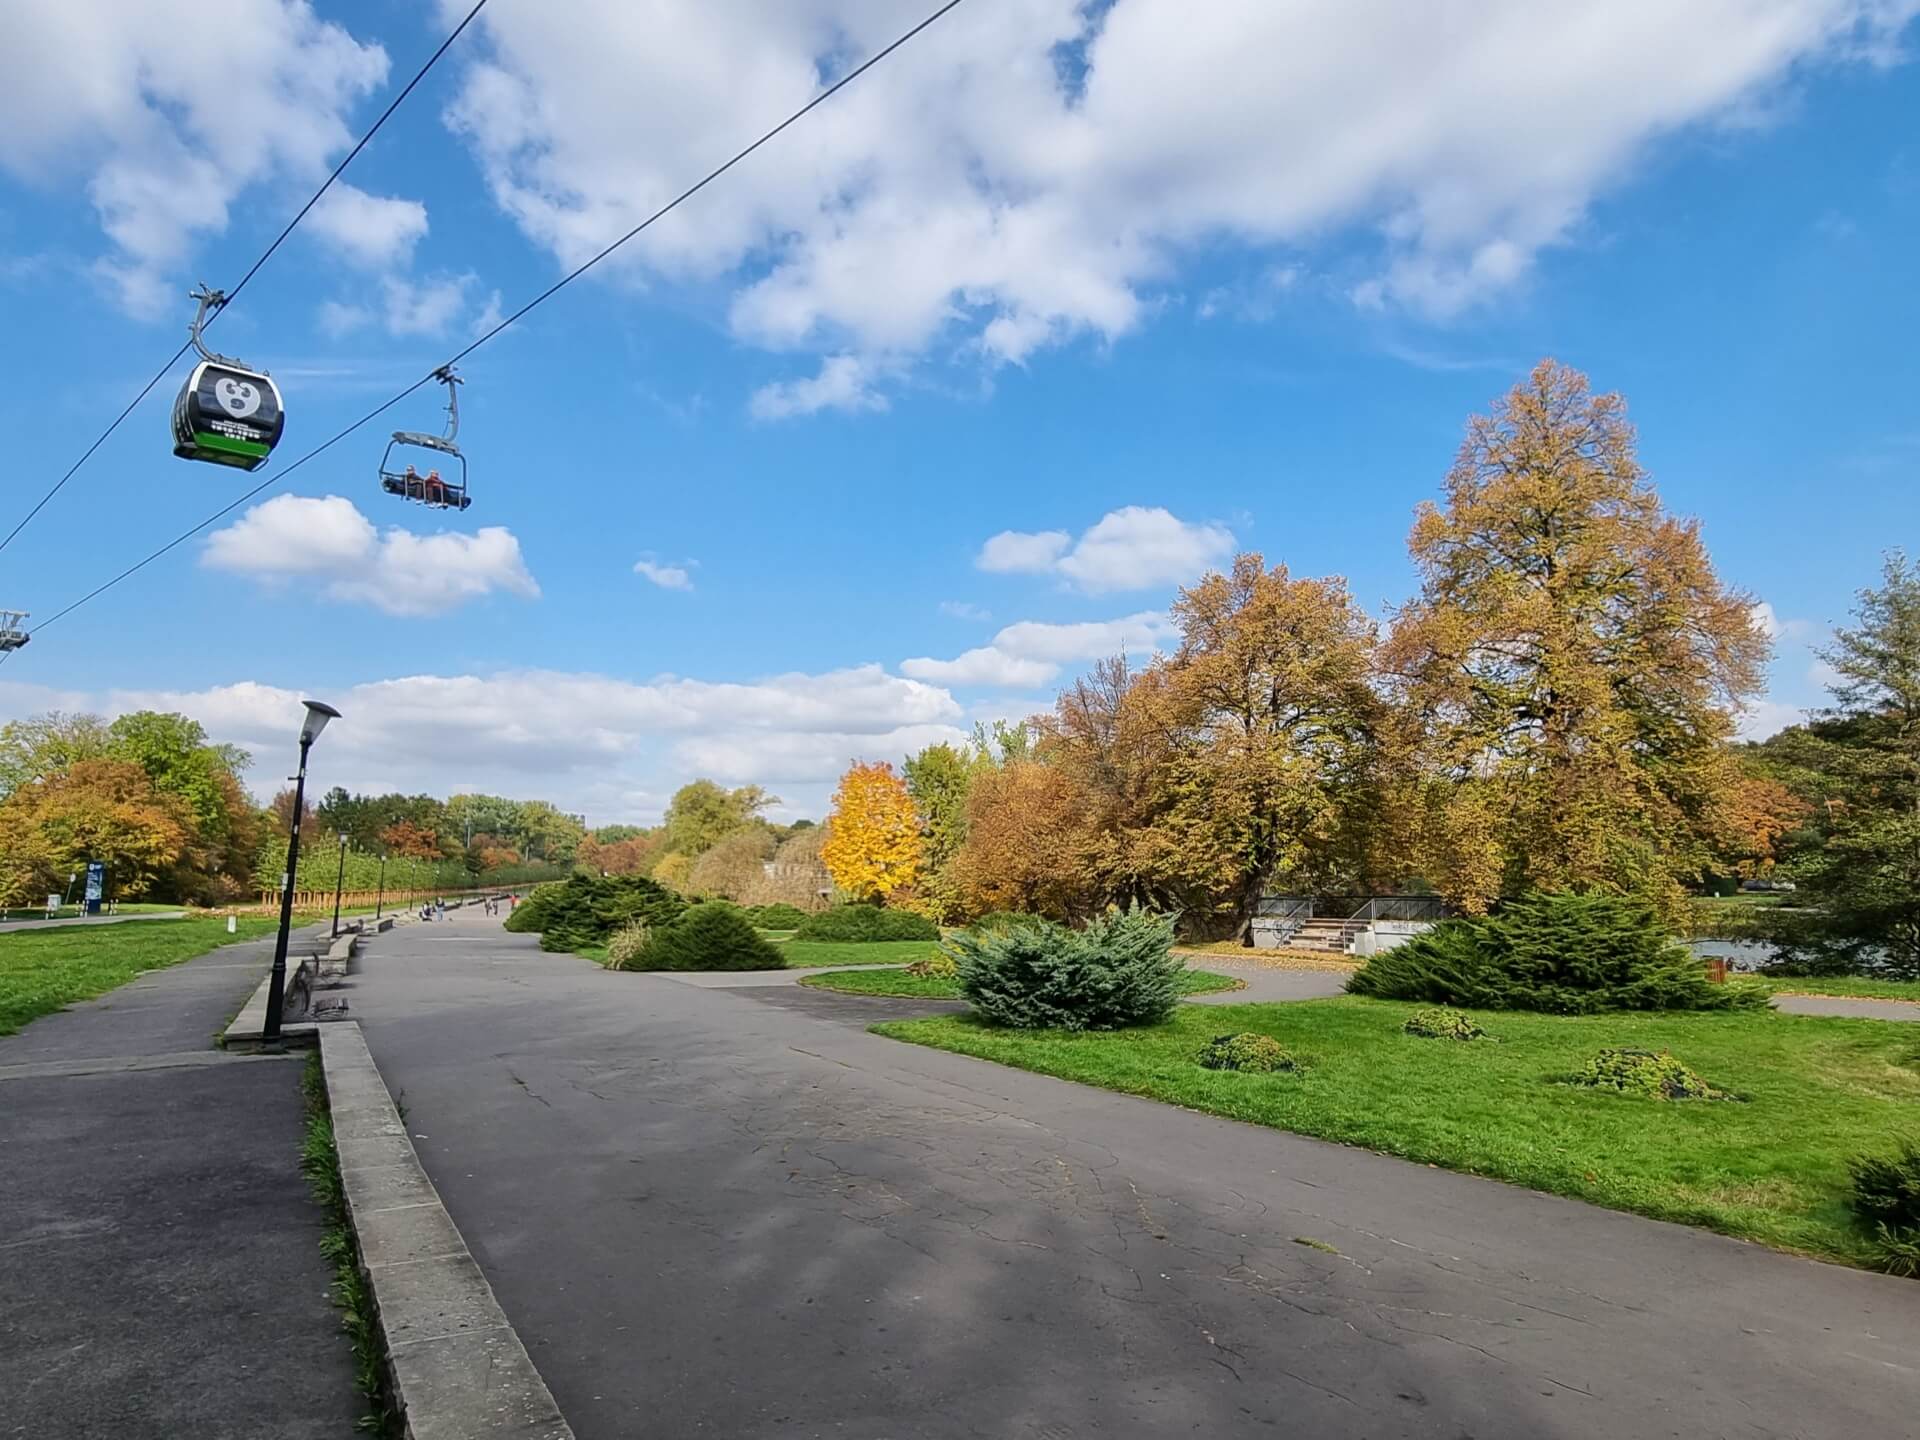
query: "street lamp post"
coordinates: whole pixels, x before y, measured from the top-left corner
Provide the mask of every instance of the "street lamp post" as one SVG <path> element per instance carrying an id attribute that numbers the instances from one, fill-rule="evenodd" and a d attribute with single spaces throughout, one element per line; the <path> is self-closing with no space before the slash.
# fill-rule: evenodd
<path id="1" fill-rule="evenodd" d="M 348 847 L 348 837 L 342 833 L 339 837 L 339 862 L 336 883 L 336 893 L 330 938 L 338 939 L 339 921 L 344 875 L 344 862 Z"/>
<path id="2" fill-rule="evenodd" d="M 384 870 L 387 858 L 386 853 L 382 852 L 380 861 L 376 908 L 376 921 L 381 918 L 384 898 Z"/>
<path id="3" fill-rule="evenodd" d="M 281 1034 L 287 956 L 296 879 L 301 823 L 304 810 L 304 788 L 309 750 L 329 721 L 341 713 L 323 702 L 304 701 L 307 713 L 300 732 L 299 764 L 291 822 L 286 870 L 283 874 L 281 910 L 263 1030 L 263 1041 L 278 1042 Z"/>

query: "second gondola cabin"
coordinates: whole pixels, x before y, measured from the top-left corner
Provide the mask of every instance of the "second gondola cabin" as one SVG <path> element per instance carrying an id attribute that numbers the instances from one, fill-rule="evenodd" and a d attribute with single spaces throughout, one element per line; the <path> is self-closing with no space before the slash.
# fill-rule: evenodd
<path id="1" fill-rule="evenodd" d="M 284 429 L 284 411 L 280 393 L 270 377 L 215 359 L 203 359 L 196 365 L 176 400 L 173 412 L 174 455 L 181 457 L 252 471 L 265 464 Z"/>

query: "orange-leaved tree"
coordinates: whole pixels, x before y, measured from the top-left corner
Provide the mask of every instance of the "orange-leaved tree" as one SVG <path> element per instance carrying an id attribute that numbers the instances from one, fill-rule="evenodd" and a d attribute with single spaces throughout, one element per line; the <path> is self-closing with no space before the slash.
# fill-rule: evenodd
<path id="1" fill-rule="evenodd" d="M 914 881 L 921 871 L 923 848 L 920 821 L 906 783 L 886 761 L 853 765 L 842 777 L 834 797 L 821 856 L 836 886 L 861 900 L 881 900 Z"/>
<path id="2" fill-rule="evenodd" d="M 114 760 L 82 760 L 58 774 L 19 787 L 0 806 L 0 854 L 10 857 L 5 869 L 6 903 L 20 903 L 63 888 L 67 875 L 94 860 L 106 865 L 115 897 L 139 898 L 160 874 L 181 862 L 192 840 L 191 818 L 180 800 L 158 792 L 140 765 Z"/>
<path id="3" fill-rule="evenodd" d="M 1545 360 L 1486 416 L 1475 418 L 1445 484 L 1443 505 L 1423 504 L 1409 542 L 1422 590 L 1398 615 L 1384 658 L 1419 733 L 1427 818 L 1424 846 L 1429 878 L 1458 903 L 1476 909 L 1497 895 L 1533 889 L 1639 893 L 1671 908 L 1714 858 L 1722 797 L 1740 778 L 1728 748 L 1738 707 L 1758 689 L 1769 643 L 1752 618 L 1752 600 L 1718 579 L 1695 523 L 1666 513 L 1636 458 L 1633 431 L 1619 395 L 1593 395 L 1585 375 Z"/>

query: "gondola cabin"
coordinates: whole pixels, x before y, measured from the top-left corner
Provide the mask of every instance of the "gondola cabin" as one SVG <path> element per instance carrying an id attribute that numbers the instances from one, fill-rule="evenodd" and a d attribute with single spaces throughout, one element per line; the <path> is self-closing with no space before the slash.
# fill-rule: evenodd
<path id="1" fill-rule="evenodd" d="M 284 428 L 284 412 L 280 393 L 271 378 L 214 358 L 198 362 L 176 400 L 173 412 L 174 454 L 178 457 L 253 471 L 266 463 Z"/>

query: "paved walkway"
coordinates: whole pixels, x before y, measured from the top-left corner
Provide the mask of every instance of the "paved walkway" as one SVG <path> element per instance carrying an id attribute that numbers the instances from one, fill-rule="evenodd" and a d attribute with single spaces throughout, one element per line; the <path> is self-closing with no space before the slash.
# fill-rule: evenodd
<path id="1" fill-rule="evenodd" d="M 256 986 L 271 959 L 271 940 L 242 943 L 149 975 L 94 1001 L 42 1018 L 0 1045 L 0 1437 L 147 1440 L 283 1437 L 287 1440 L 346 1440 L 362 1410 L 340 1316 L 328 1298 L 330 1271 L 318 1248 L 322 1220 L 298 1168 L 304 1122 L 299 1057 L 257 1058 L 218 1055 L 211 1039 Z"/>
<path id="2" fill-rule="evenodd" d="M 1920 1385 L 1920 1285 L 1788 1257 L 1712 1235 L 880 1039 L 864 1023 L 919 1008 L 778 984 L 710 989 L 550 955 L 476 917 L 378 938 L 352 986 L 354 1010 L 449 1208 L 581 1440 L 621 1437 L 1113 1437 L 1283 1435 L 1341 1437 L 1895 1436 L 1911 1433 Z"/>
<path id="3" fill-rule="evenodd" d="M 76 916 L 52 919 L 0 921 L 0 933 L 28 930 L 40 930 L 73 926 L 107 925 L 146 920 L 177 920 L 185 917 L 186 911 L 144 912 L 116 915 Z"/>

